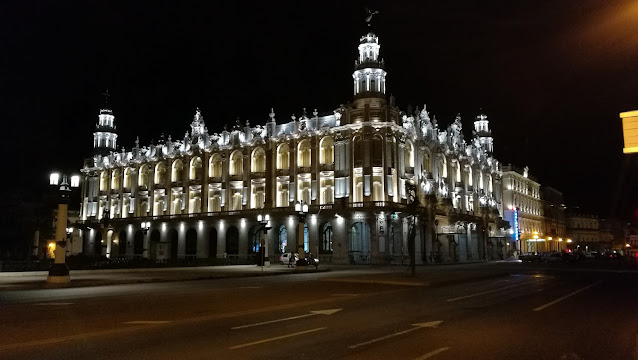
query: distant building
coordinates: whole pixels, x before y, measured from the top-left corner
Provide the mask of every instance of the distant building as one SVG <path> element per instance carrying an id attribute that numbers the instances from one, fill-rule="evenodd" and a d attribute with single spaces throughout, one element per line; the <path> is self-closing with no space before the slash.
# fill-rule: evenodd
<path id="1" fill-rule="evenodd" d="M 567 247 L 573 250 L 586 251 L 601 251 L 605 250 L 605 245 L 601 240 L 600 221 L 598 215 L 583 213 L 573 209 L 570 209 L 567 213 L 567 234 L 570 241 Z"/>
<path id="2" fill-rule="evenodd" d="M 317 110 L 277 120 L 273 110 L 259 126 L 237 120 L 233 128 L 210 134 L 199 109 L 182 139 L 169 138 L 142 146 L 137 140 L 132 148 L 118 150 L 115 118 L 111 109 L 101 109 L 94 137 L 95 156 L 85 161 L 83 169 L 81 221 L 84 253 L 113 257 L 158 259 L 253 258 L 261 246 L 257 216 L 262 213 L 270 216 L 272 229 L 266 234 L 265 249 L 271 260 L 283 252 L 296 251 L 300 222 L 295 210 L 296 202 L 308 203 L 310 214 L 301 227 L 303 249 L 336 263 L 399 263 L 407 261 L 409 230 L 416 215 L 416 249 L 418 261 L 460 261 L 504 258 L 509 247 L 502 219 L 501 165 L 493 156 L 493 140 L 487 116 L 480 114 L 475 118 L 473 137 L 465 142 L 459 115 L 448 127 L 439 125 L 426 109 L 402 112 L 387 95 L 386 74 L 378 37 L 370 32 L 361 37 L 352 75 L 353 102 L 321 115 Z M 527 214 L 539 217 L 538 185 L 516 195 L 525 218 L 526 229 L 541 229 Z M 410 208 L 406 184 L 415 184 L 420 207 Z M 147 220 L 151 224 L 146 234 L 140 227 Z"/>
<path id="3" fill-rule="evenodd" d="M 566 227 L 565 205 L 563 193 L 551 187 L 542 186 L 540 189 L 541 200 L 543 211 L 543 227 L 544 237 L 546 241 L 544 247 L 546 251 L 563 251 L 566 247 L 567 234 Z"/>
<path id="4" fill-rule="evenodd" d="M 526 167 L 522 169 L 514 167 L 510 164 L 502 167 L 503 195 L 504 219 L 509 222 L 512 233 L 513 247 L 519 252 L 540 252 L 545 251 L 545 233 L 543 219 L 543 207 L 540 196 L 540 183 L 529 175 L 529 169 Z"/>

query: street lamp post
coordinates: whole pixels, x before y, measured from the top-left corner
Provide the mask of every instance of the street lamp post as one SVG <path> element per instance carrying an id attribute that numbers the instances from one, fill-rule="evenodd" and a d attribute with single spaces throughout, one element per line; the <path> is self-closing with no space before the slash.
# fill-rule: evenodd
<path id="1" fill-rule="evenodd" d="M 147 250 L 149 242 L 148 236 L 148 232 L 150 228 L 150 222 L 142 222 L 141 224 L 141 228 L 145 237 L 145 240 L 143 245 L 143 249 L 142 258 L 148 257 L 147 256 L 147 254 L 145 254 Z"/>
<path id="2" fill-rule="evenodd" d="M 71 184 L 68 184 L 67 175 L 62 175 L 62 180 L 60 183 L 60 174 L 53 172 L 50 176 L 50 185 L 56 187 L 60 185 L 58 189 L 59 194 L 58 201 L 58 208 L 56 224 L 54 259 L 54 263 L 51 265 L 47 279 L 47 283 L 66 283 L 70 282 L 69 269 L 65 261 L 67 240 L 67 236 L 68 206 L 70 198 L 71 187 L 79 187 L 79 175 L 71 176 Z"/>
<path id="3" fill-rule="evenodd" d="M 299 219 L 298 227 L 297 242 L 297 246 L 299 257 L 296 263 L 297 270 L 303 270 L 307 269 L 308 262 L 305 258 L 304 238 L 304 234 L 305 218 L 308 213 L 308 204 L 303 202 L 304 201 L 300 201 L 295 204 L 295 210 Z M 294 254 L 291 255 L 294 256 Z"/>
<path id="4" fill-rule="evenodd" d="M 264 216 L 261 214 L 259 214 L 257 219 L 260 226 L 260 236 L 259 259 L 259 264 L 262 268 L 262 272 L 266 261 L 267 252 L 265 236 L 267 235 L 267 233 L 272 227 L 268 226 L 270 218 L 267 214 Z"/>

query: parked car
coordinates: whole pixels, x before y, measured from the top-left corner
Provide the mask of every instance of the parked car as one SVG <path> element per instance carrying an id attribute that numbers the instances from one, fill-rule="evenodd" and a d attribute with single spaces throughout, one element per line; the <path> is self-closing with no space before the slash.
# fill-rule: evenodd
<path id="1" fill-rule="evenodd" d="M 542 262 L 549 263 L 554 263 L 563 262 L 565 261 L 564 256 L 562 253 L 554 252 L 552 253 L 548 253 L 542 254 L 541 259 Z"/>
<path id="2" fill-rule="evenodd" d="M 293 253 L 284 253 L 280 255 L 279 260 L 280 264 L 285 265 L 289 264 L 292 254 Z M 297 263 L 296 262 L 299 258 L 299 256 L 296 252 L 294 255 L 295 257 L 293 261 L 293 263 Z"/>
<path id="3" fill-rule="evenodd" d="M 519 256 L 519 260 L 521 260 L 523 262 L 540 262 L 541 260 L 541 258 L 539 254 L 531 253 L 524 253 L 520 255 Z"/>

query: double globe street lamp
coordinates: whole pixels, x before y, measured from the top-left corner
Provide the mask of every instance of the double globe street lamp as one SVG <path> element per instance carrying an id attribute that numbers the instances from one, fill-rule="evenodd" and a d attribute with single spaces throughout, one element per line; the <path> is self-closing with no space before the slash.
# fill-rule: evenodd
<path id="1" fill-rule="evenodd" d="M 67 225 L 68 219 L 68 206 L 70 199 L 71 188 L 79 188 L 80 176 L 76 175 L 71 176 L 71 180 L 70 185 L 66 174 L 63 175 L 60 183 L 60 173 L 51 173 L 49 183 L 52 187 L 56 187 L 58 192 L 58 207 L 56 225 L 54 257 L 54 263 L 51 265 L 47 279 L 47 283 L 66 283 L 70 282 L 69 269 L 65 261 L 66 254 L 67 236 L 68 229 Z"/>
<path id="2" fill-rule="evenodd" d="M 269 225 L 270 218 L 268 214 L 265 215 L 259 214 L 257 220 L 260 226 L 260 236 L 259 257 L 258 266 L 262 266 L 262 271 L 266 261 L 266 250 L 265 237 L 268 231 L 272 228 Z"/>
<path id="3" fill-rule="evenodd" d="M 304 238 L 305 218 L 308 213 L 308 204 L 303 202 L 303 200 L 295 203 L 295 211 L 297 214 L 299 220 L 298 225 L 297 243 L 297 247 L 299 258 L 296 263 L 297 270 L 304 270 L 308 267 L 308 262 L 305 258 Z M 292 253 L 291 256 L 295 256 Z"/>

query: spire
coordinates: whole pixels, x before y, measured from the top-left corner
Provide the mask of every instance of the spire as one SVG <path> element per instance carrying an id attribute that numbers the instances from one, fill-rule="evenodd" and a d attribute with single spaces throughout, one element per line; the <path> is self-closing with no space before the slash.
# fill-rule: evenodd
<path id="1" fill-rule="evenodd" d="M 99 110 L 98 120 L 94 134 L 94 154 L 98 154 L 103 156 L 117 151 L 117 138 L 116 127 L 114 122 L 115 118 L 112 111 L 106 107 Z M 107 89 L 106 92 L 101 95 L 105 95 L 105 105 L 107 105 L 110 96 Z"/>
<path id="2" fill-rule="evenodd" d="M 493 138 L 489 126 L 489 122 L 487 116 L 483 112 L 481 108 L 479 113 L 476 117 L 474 123 L 474 129 L 473 133 L 475 137 L 478 141 L 478 145 L 482 148 L 490 155 L 493 151 Z"/>
<path id="3" fill-rule="evenodd" d="M 352 75 L 353 79 L 354 93 L 355 97 L 370 97 L 379 96 L 384 97 L 386 92 L 386 77 L 387 73 L 384 69 L 384 63 L 380 56 L 380 47 L 378 38 L 373 32 L 369 32 L 361 38 L 358 48 L 359 56 L 355 63 L 355 70 Z"/>

